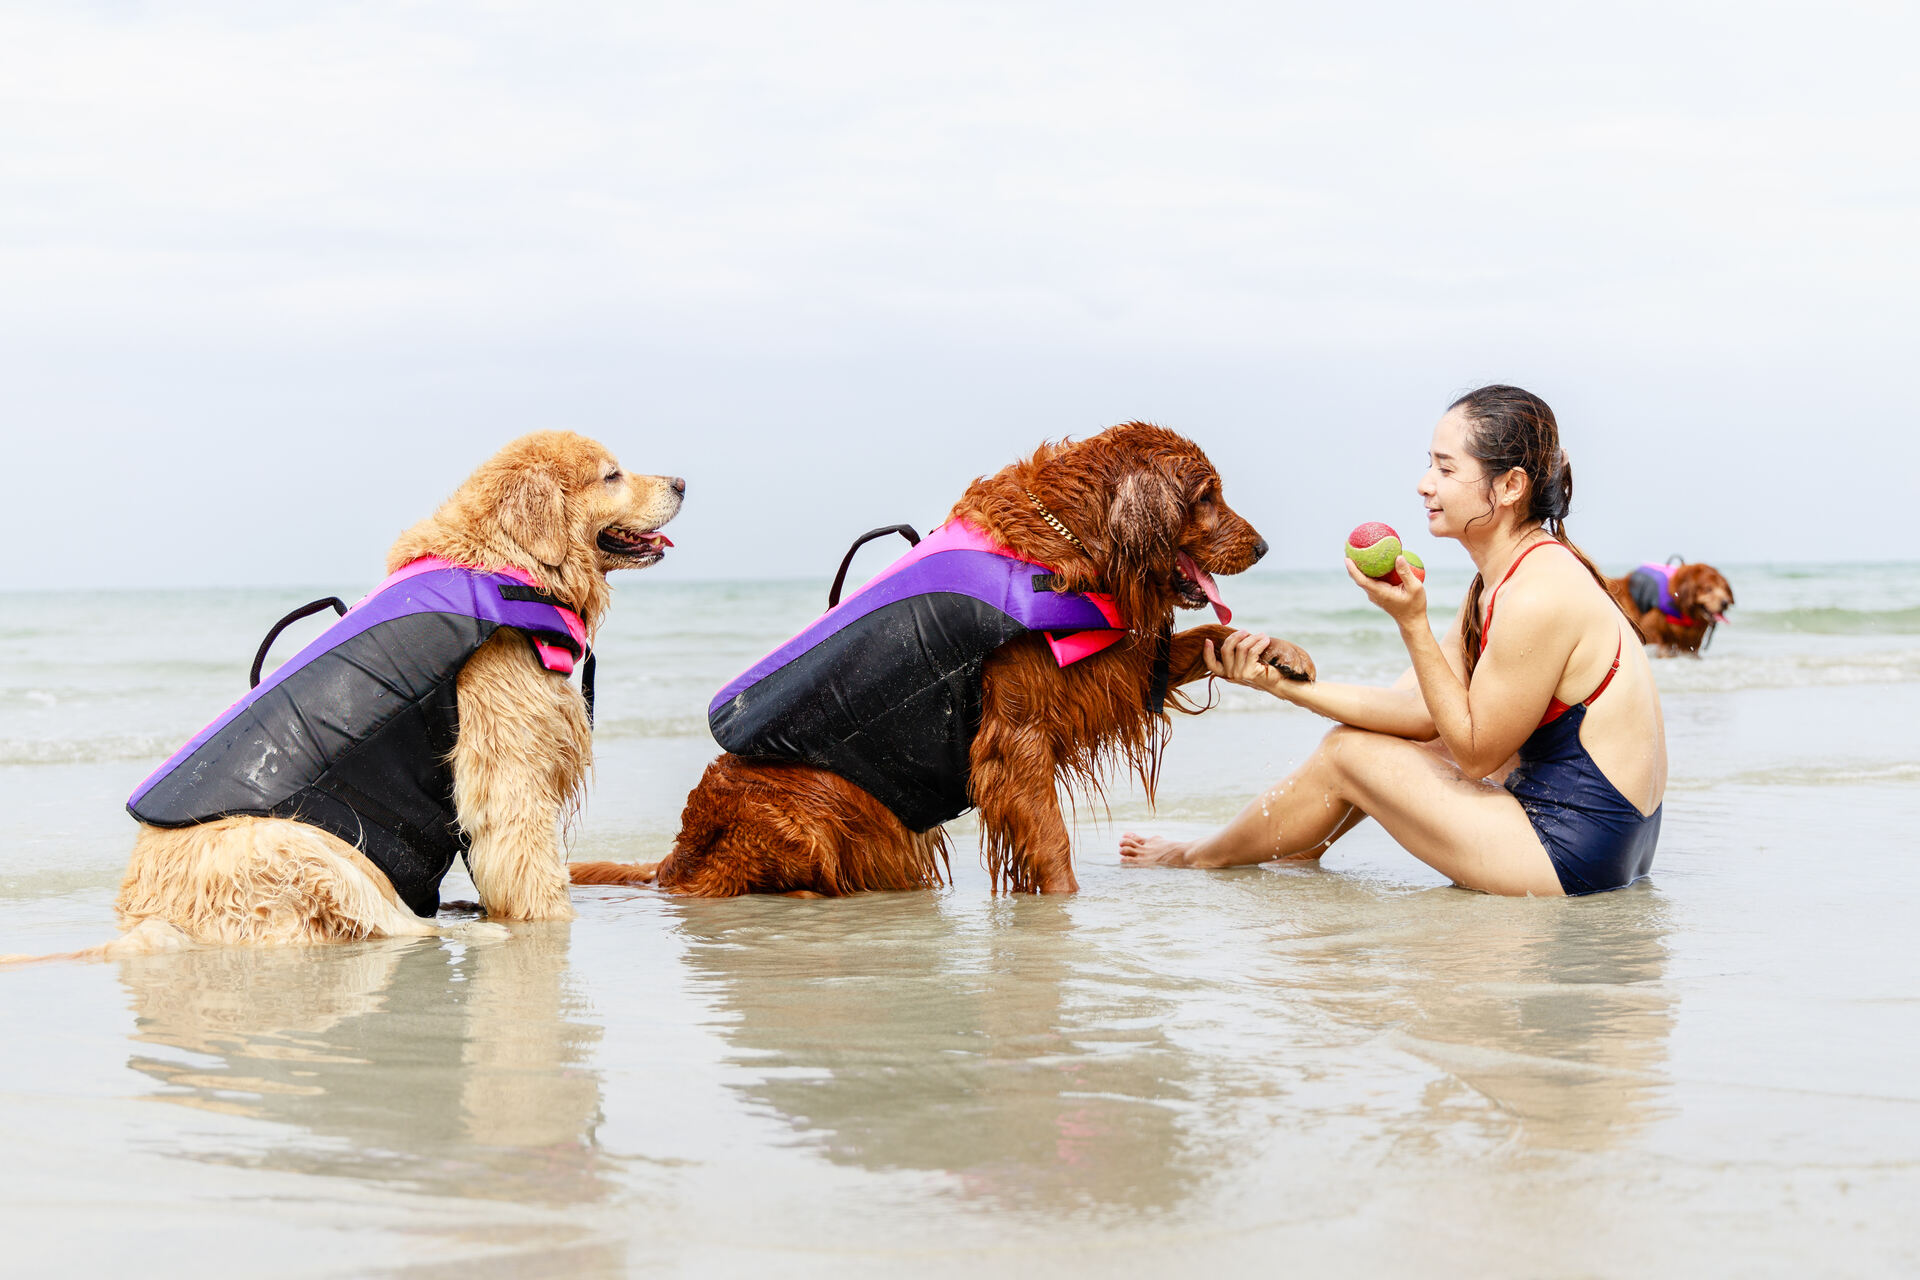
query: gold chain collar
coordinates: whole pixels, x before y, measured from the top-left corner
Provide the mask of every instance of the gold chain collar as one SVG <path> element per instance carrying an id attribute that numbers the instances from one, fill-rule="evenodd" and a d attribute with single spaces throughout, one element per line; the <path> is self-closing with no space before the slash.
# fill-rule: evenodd
<path id="1" fill-rule="evenodd" d="M 1057 533 L 1090 559 L 1091 554 L 1081 540 L 1066 527 L 1040 500 L 1031 490 L 1022 490 L 1045 522 Z"/>

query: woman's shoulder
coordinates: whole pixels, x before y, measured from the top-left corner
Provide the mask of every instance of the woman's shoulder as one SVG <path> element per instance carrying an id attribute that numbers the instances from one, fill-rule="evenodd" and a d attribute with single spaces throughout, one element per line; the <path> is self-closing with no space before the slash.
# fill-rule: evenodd
<path id="1" fill-rule="evenodd" d="M 1563 544 L 1556 542 L 1540 544 L 1544 549 L 1528 555 L 1507 584 L 1501 598 L 1502 609 L 1507 608 L 1510 600 L 1531 612 L 1548 610 L 1579 616 L 1603 606 L 1610 610 L 1614 608 L 1613 602 L 1579 557 Z"/>

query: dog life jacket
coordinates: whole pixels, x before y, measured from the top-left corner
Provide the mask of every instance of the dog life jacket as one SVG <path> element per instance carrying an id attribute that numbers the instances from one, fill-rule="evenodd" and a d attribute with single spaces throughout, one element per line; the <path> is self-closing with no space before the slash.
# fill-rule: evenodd
<path id="1" fill-rule="evenodd" d="M 455 818 L 451 756 L 458 730 L 457 677 L 468 659 L 502 626 L 525 631 L 543 667 L 568 675 L 585 648 L 586 630 L 579 615 L 539 589 L 519 569 L 475 570 L 430 557 L 413 562 L 392 575 L 160 766 L 133 794 L 126 808 L 140 822 L 175 829 L 237 815 L 273 816 L 305 822 L 352 844 L 387 875 L 402 900 L 419 916 L 433 916 L 439 905 L 438 885 L 469 839 Z"/>
<path id="2" fill-rule="evenodd" d="M 1127 633 L 1109 596 L 1062 589 L 1048 566 L 1020 556 L 965 521 L 953 520 L 939 528 L 851 596 L 759 662 L 721 689 L 708 708 L 711 731 L 723 749 L 744 757 L 806 763 L 830 771 L 865 789 L 917 833 L 968 810 L 969 753 L 981 716 L 983 666 L 995 649 L 1026 632 L 1044 631 L 1062 668 L 1118 642 Z M 1165 696 L 1165 651 L 1155 679 L 1158 695 Z"/>
<path id="3" fill-rule="evenodd" d="M 1672 567 L 1668 565 L 1646 563 L 1633 570 L 1629 576 L 1628 589 L 1635 606 L 1643 612 L 1656 609 L 1677 625 L 1686 626 L 1699 626 L 1698 620 L 1680 613 L 1673 600 L 1671 588 Z"/>

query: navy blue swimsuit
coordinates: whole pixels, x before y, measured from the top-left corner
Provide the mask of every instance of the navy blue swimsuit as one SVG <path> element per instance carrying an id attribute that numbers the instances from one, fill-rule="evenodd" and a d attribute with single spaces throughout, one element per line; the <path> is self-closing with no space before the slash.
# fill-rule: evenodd
<path id="1" fill-rule="evenodd" d="M 1661 825 L 1663 806 L 1645 815 L 1608 780 L 1581 742 L 1580 733 L 1587 707 L 1597 699 L 1618 672 L 1620 656 L 1618 651 L 1611 669 L 1587 700 L 1571 707 L 1554 698 L 1543 721 L 1519 748 L 1520 763 L 1504 783 L 1521 805 L 1552 862 L 1564 892 L 1571 897 L 1625 887 L 1646 875 L 1651 867 Z M 1524 557 L 1540 546 L 1564 544 L 1541 542 L 1523 552 L 1501 583 L 1502 587 Z M 1489 602 L 1485 633 L 1490 633 L 1498 586 Z"/>

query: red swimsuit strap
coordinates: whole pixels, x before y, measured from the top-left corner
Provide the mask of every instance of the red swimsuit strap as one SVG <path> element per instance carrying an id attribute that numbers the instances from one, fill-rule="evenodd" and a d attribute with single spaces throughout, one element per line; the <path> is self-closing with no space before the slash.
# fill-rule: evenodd
<path id="1" fill-rule="evenodd" d="M 1566 546 L 1556 538 L 1531 545 L 1519 555 L 1496 586 L 1488 603 L 1486 620 L 1482 632 L 1480 648 L 1483 653 L 1486 640 L 1490 634 L 1495 604 L 1500 590 L 1525 558 L 1540 548 L 1551 545 Z M 1624 648 L 1624 638 L 1617 638 L 1616 654 L 1608 672 L 1591 694 L 1580 705 L 1587 706 L 1595 702 L 1618 672 Z M 1550 700 L 1547 711 L 1541 722 L 1543 726 L 1552 722 L 1571 709 L 1571 705 L 1555 697 Z"/>
<path id="2" fill-rule="evenodd" d="M 1551 539 L 1536 543 L 1522 551 L 1516 558 L 1495 588 L 1488 602 L 1486 618 L 1479 647 L 1483 653 L 1485 644 L 1490 635 L 1494 609 L 1499 592 L 1524 560 L 1536 550 L 1549 546 L 1565 546 L 1556 539 Z"/>

